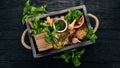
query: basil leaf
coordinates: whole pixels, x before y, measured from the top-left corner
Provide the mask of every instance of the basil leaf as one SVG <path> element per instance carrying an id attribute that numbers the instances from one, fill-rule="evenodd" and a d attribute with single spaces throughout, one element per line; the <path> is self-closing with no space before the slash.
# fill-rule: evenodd
<path id="1" fill-rule="evenodd" d="M 87 31 L 87 33 L 86 38 L 87 38 L 93 41 L 93 40 L 97 39 L 97 37 L 93 32 L 94 28 L 93 30 L 93 27 L 89 27 Z"/>
<path id="2" fill-rule="evenodd" d="M 97 37 L 95 34 L 92 34 L 90 38 L 90 40 L 94 40 L 98 38 Z"/>
<path id="3" fill-rule="evenodd" d="M 39 15 L 46 13 L 47 11 L 46 12 L 47 5 L 44 5 L 40 7 L 31 6 L 30 4 L 30 0 L 26 1 L 26 2 L 25 6 L 23 10 L 23 14 L 22 23 L 25 24 L 25 20 L 28 18 L 31 18 L 36 16 Z"/>
<path id="4" fill-rule="evenodd" d="M 72 61 L 75 67 L 79 67 L 81 63 L 78 57 L 76 57 L 72 59 Z"/>
<path id="5" fill-rule="evenodd" d="M 49 43 L 51 42 L 51 37 L 50 39 L 49 35 L 46 35 L 45 37 L 45 41 Z"/>
<path id="6" fill-rule="evenodd" d="M 65 20 L 67 20 L 67 23 L 70 24 L 74 19 L 78 20 L 81 15 L 82 17 L 83 13 L 79 10 L 70 10 L 68 14 L 65 16 Z"/>
<path id="7" fill-rule="evenodd" d="M 25 24 L 27 18 L 30 18 L 34 16 L 32 15 L 24 15 L 22 19 L 22 23 Z"/>

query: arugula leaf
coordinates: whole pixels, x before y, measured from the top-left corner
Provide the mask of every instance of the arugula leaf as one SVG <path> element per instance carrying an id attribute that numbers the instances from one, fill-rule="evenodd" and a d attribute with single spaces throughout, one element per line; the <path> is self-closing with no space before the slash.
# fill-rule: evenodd
<path id="1" fill-rule="evenodd" d="M 46 42 L 50 43 L 51 42 L 53 41 L 56 36 L 56 31 L 57 33 L 56 29 L 53 29 L 51 28 L 47 30 L 46 31 L 48 35 L 49 36 L 45 37 Z M 49 30 L 52 29 L 52 31 Z M 47 41 L 47 39 L 48 39 L 48 40 Z"/>
<path id="2" fill-rule="evenodd" d="M 97 37 L 95 34 L 92 34 L 90 38 L 90 40 L 94 40 L 98 38 Z"/>
<path id="3" fill-rule="evenodd" d="M 27 15 L 27 14 L 23 16 L 22 19 L 22 23 L 24 24 L 25 23 L 27 18 L 31 18 L 35 16 L 31 15 Z"/>
<path id="4" fill-rule="evenodd" d="M 30 32 L 34 37 L 34 35 L 42 33 L 47 32 L 47 34 L 45 38 L 45 41 L 49 43 L 51 43 L 55 37 L 56 35 L 57 30 L 51 27 L 49 23 L 44 23 L 44 21 L 39 19 L 40 18 L 35 18 L 33 21 L 34 28 L 30 30 Z"/>
<path id="5" fill-rule="evenodd" d="M 31 18 L 36 16 L 39 15 L 46 13 L 47 11 L 46 12 L 47 5 L 44 5 L 40 7 L 31 6 L 30 4 L 30 0 L 26 1 L 26 2 L 25 6 L 23 10 L 23 14 L 22 23 L 24 24 L 25 23 L 27 18 Z"/>
<path id="6" fill-rule="evenodd" d="M 85 50 L 83 48 L 83 50 L 76 52 L 75 51 L 75 55 L 79 55 L 77 56 L 84 54 Z"/>
<path id="7" fill-rule="evenodd" d="M 49 43 L 51 42 L 51 37 L 48 36 L 50 35 L 46 35 L 45 37 L 45 41 Z"/>
<path id="8" fill-rule="evenodd" d="M 55 34 L 54 30 L 51 34 L 50 28 L 51 29 L 49 24 L 48 23 L 44 23 L 43 21 L 36 17 L 32 22 L 33 22 L 34 28 L 30 30 L 30 33 L 33 35 L 39 34 L 44 32 L 48 32 L 48 35 L 46 35 L 45 39 L 49 44 L 51 41 L 55 36 Z M 23 10 L 23 14 L 22 23 L 24 24 L 25 23 L 27 18 L 31 18 L 37 16 L 37 15 L 41 15 L 47 12 L 46 7 L 47 9 L 47 5 L 44 5 L 40 7 L 37 7 L 30 5 L 30 0 L 26 1 L 26 2 L 25 6 Z M 53 29 L 52 28 L 52 30 L 53 30 Z"/>
<path id="9" fill-rule="evenodd" d="M 69 63 L 70 59 L 72 61 L 75 67 L 79 67 L 81 63 L 80 60 L 81 55 L 85 52 L 84 48 L 83 50 L 79 50 L 79 51 L 76 49 L 71 49 L 73 50 L 65 51 L 64 52 L 62 55 L 53 57 L 54 58 L 58 58 L 65 59 L 63 60 L 67 63 Z"/>
<path id="10" fill-rule="evenodd" d="M 79 60 L 79 59 L 81 56 L 85 51 L 84 49 L 80 51 L 76 51 L 78 50 L 72 52 L 72 61 L 75 67 L 79 67 L 81 63 Z"/>
<path id="11" fill-rule="evenodd" d="M 77 56 L 73 58 L 72 61 L 75 67 L 79 67 L 81 63 L 79 60 L 79 58 Z"/>
<path id="12" fill-rule="evenodd" d="M 93 30 L 93 27 L 89 27 L 87 31 L 86 39 L 87 38 L 91 40 L 92 40 L 92 41 L 97 39 L 97 37 L 93 32 L 94 28 Z"/>
<path id="13" fill-rule="evenodd" d="M 65 21 L 66 19 L 69 25 L 74 19 L 78 20 L 80 17 L 81 16 L 84 14 L 79 10 L 70 10 L 68 14 L 65 16 Z"/>
<path id="14" fill-rule="evenodd" d="M 67 63 L 69 63 L 69 62 L 71 58 L 70 51 L 66 51 L 60 56 L 55 56 L 52 58 L 60 58 L 65 59 L 63 60 Z"/>
<path id="15" fill-rule="evenodd" d="M 43 5 L 43 6 L 37 8 L 36 11 L 42 13 L 48 12 L 46 11 L 47 5 Z"/>

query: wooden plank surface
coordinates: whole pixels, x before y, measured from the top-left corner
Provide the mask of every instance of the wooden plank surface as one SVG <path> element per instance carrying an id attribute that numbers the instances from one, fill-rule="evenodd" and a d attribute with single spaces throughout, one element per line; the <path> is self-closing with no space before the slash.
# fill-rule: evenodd
<path id="1" fill-rule="evenodd" d="M 47 57 L 39 59 L 34 59 L 30 50 L 25 49 L 22 45 L 20 41 L 20 38 L 22 33 L 26 27 L 21 23 L 22 13 L 25 2 L 25 0 L 4 0 L 0 2 L 0 68 L 73 68 L 75 67 L 71 64 L 73 63 L 68 64 L 64 63 L 64 61 L 60 59 L 53 59 L 52 56 Z M 81 64 L 80 68 L 120 68 L 120 0 L 84 0 L 84 4 L 86 4 L 87 9 L 89 13 L 92 13 L 96 15 L 100 20 L 100 26 L 96 34 L 97 34 L 99 38 L 98 39 L 95 44 L 91 45 L 85 47 L 86 50 L 85 54 L 81 57 L 82 65 Z M 36 6 L 40 6 L 44 4 L 48 4 L 49 8 L 48 9 L 49 11 L 53 11 L 67 8 L 68 7 L 79 5 L 80 0 L 33 0 L 31 4 Z M 95 21 L 91 20 L 91 23 L 94 24 L 94 22 Z M 28 41 L 28 37 L 26 37 L 26 41 L 29 43 Z"/>

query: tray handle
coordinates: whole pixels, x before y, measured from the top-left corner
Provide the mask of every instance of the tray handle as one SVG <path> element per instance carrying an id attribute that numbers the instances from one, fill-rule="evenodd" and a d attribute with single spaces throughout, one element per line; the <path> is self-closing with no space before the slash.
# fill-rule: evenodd
<path id="1" fill-rule="evenodd" d="M 28 30 L 26 28 L 22 34 L 21 39 L 21 41 L 22 45 L 27 49 L 31 50 L 31 46 L 30 46 L 26 44 L 24 39 L 26 34 Z M 94 34 L 97 30 L 99 26 L 99 22 L 98 18 L 94 15 L 90 13 L 88 13 L 88 16 L 94 19 L 96 24 L 95 25 L 93 33 L 94 31 Z"/>
<path id="2" fill-rule="evenodd" d="M 88 16 L 94 19 L 95 21 L 95 26 L 93 32 L 94 34 L 96 32 L 99 26 L 99 19 L 94 15 L 90 13 L 88 13 Z"/>
<path id="3" fill-rule="evenodd" d="M 25 39 L 24 39 L 26 34 L 28 30 L 26 28 L 22 34 L 21 39 L 21 41 L 22 45 L 27 49 L 31 50 L 31 47 L 25 43 Z"/>

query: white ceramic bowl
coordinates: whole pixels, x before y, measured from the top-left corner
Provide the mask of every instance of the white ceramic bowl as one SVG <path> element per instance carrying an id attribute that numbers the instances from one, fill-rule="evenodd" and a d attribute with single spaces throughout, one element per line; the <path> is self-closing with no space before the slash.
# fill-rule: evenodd
<path id="1" fill-rule="evenodd" d="M 56 29 L 55 22 L 58 21 L 62 21 L 59 23 L 65 23 L 65 28 L 63 30 L 59 30 L 56 32 L 62 32 L 66 31 L 67 27 L 67 21 L 66 23 L 65 19 L 61 18 L 57 18 L 54 22 L 53 24 L 53 28 Z M 63 27 L 62 25 L 61 27 Z"/>

